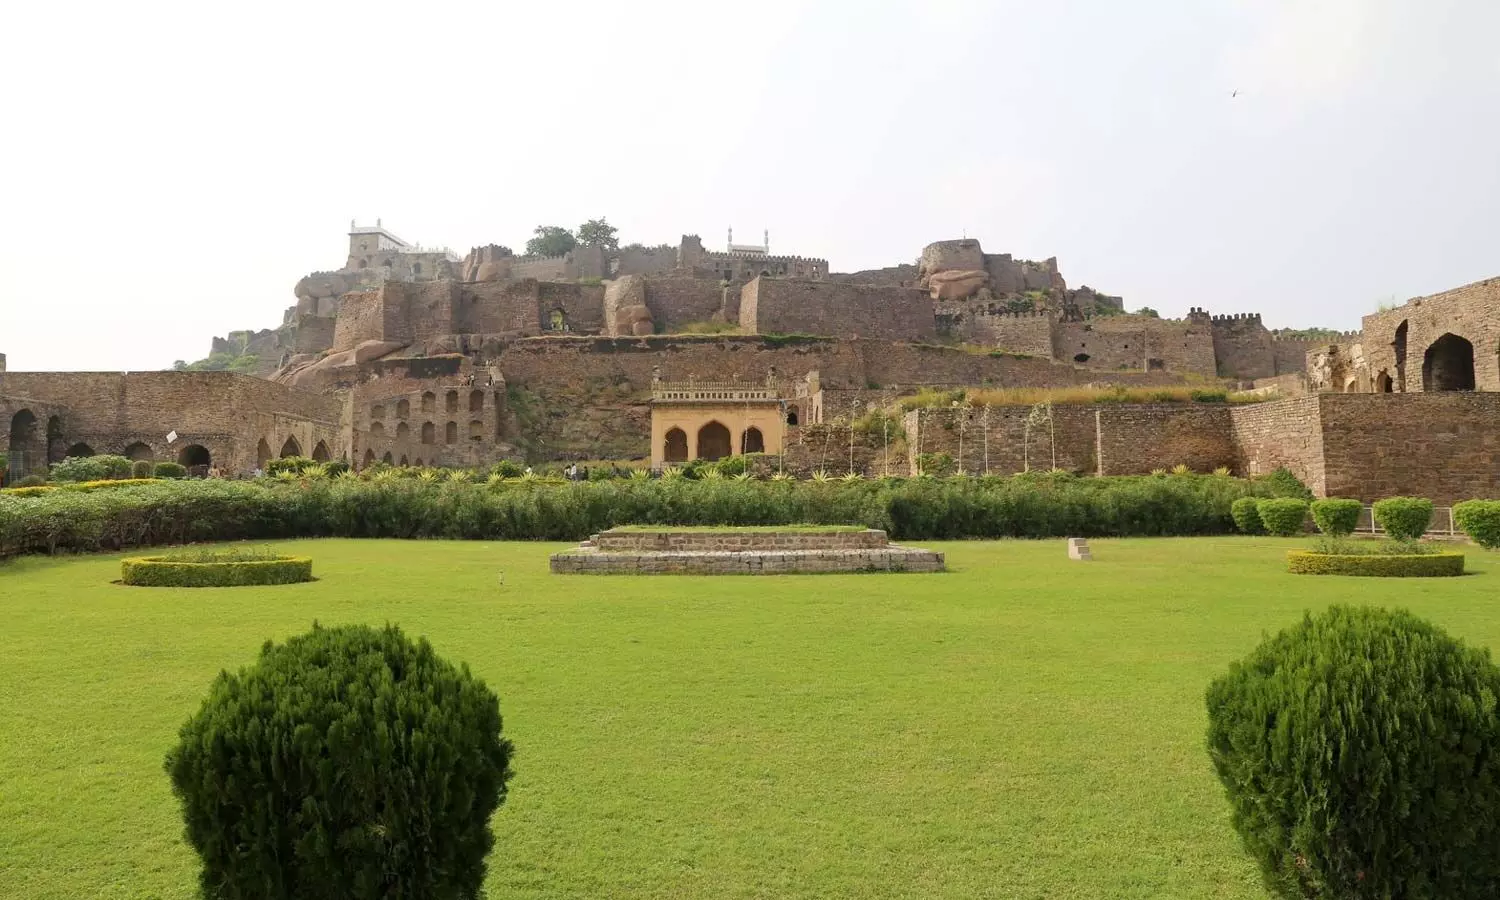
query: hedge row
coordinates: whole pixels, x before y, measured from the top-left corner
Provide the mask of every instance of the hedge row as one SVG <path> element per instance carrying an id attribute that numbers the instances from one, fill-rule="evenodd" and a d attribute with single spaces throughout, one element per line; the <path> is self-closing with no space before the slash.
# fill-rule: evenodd
<path id="1" fill-rule="evenodd" d="M 227 560 L 207 562 L 192 562 L 161 556 L 150 556 L 122 560 L 122 582 L 128 585 L 170 587 L 213 587 L 287 584 L 310 581 L 312 577 L 312 559 L 304 557 L 285 557 L 277 559 Z"/>
<path id="2" fill-rule="evenodd" d="M 32 497 L 0 497 L 0 556 L 29 552 L 88 551 L 205 541 L 326 536 L 351 537 L 537 540 L 579 540 L 592 533 L 621 524 L 725 525 L 852 524 L 884 529 L 897 539 L 1144 536 L 1219 534 L 1231 532 L 1230 504 L 1240 496 L 1271 493 L 1275 484 L 1220 476 L 1101 477 L 1039 475 L 951 479 L 916 478 L 850 482 L 797 482 L 669 479 L 563 483 L 367 482 L 354 479 L 240 482 L 214 480 L 152 483 L 93 493 L 53 491 Z"/>
<path id="3" fill-rule="evenodd" d="M 1441 577 L 1462 575 L 1464 571 L 1465 554 L 1449 551 L 1436 553 L 1375 555 L 1371 554 L 1331 554 L 1300 550 L 1288 551 L 1288 571 L 1295 574 L 1368 576 L 1377 577 Z"/>

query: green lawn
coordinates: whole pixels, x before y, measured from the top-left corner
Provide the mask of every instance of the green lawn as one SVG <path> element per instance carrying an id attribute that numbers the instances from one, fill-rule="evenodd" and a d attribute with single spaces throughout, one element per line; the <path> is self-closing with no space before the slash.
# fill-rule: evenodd
<path id="1" fill-rule="evenodd" d="M 218 670 L 251 662 L 263 641 L 303 631 L 312 623 L 396 622 L 473 668 L 497 691 L 518 756 L 510 800 L 496 817 L 489 893 L 497 897 L 1265 898 L 1238 847 L 1203 748 L 1205 683 L 1261 637 L 1332 601 L 1404 605 L 1479 645 L 1500 643 L 1494 565 L 1474 550 L 1474 577 L 1427 580 L 1316 578 L 1283 574 L 1282 551 L 1298 543 L 1261 538 L 1093 541 L 1095 563 L 1069 563 L 1062 541 L 946 544 L 951 574 L 747 577 L 551 577 L 545 557 L 564 545 L 330 540 L 274 545 L 314 557 L 317 583 L 268 588 L 168 589 L 117 587 L 118 557 L 27 559 L 0 566 L 0 898 L 190 898 L 195 869 L 160 760 Z"/>

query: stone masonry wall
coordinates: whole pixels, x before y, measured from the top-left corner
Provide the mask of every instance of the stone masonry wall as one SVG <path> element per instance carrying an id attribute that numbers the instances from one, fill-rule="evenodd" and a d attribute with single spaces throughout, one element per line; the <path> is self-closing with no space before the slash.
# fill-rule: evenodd
<path id="1" fill-rule="evenodd" d="M 1165 370 L 1194 373 L 1211 377 L 1215 374 L 1216 362 L 1214 336 L 1191 322 L 1180 320 L 1164 320 L 1146 316 L 1123 315 L 1095 318 L 1082 322 L 1065 322 L 1057 324 L 1055 345 L 1058 359 L 1082 364 L 1094 369 Z"/>
<path id="2" fill-rule="evenodd" d="M 1030 426 L 1028 437 L 1027 420 L 1032 408 L 1024 406 L 992 407 L 987 411 L 971 407 L 920 410 L 907 414 L 907 444 L 914 465 L 919 453 L 943 453 L 962 463 L 962 470 L 969 473 L 1011 474 L 1052 468 L 1054 440 L 1057 467 L 1077 473 L 1115 475 L 1143 474 L 1184 464 L 1196 472 L 1209 473 L 1220 467 L 1233 467 L 1235 457 L 1230 431 L 1230 408 L 1212 404 L 1105 404 L 1092 406 L 1053 406 L 1051 428 L 1044 422 Z"/>
<path id="3" fill-rule="evenodd" d="M 752 333 L 812 334 L 845 338 L 853 337 L 922 342 L 935 341 L 936 333 L 932 302 L 926 293 L 918 289 L 873 285 L 846 284 L 823 280 L 762 278 L 750 282 L 742 291 L 739 320 L 742 330 Z"/>
<path id="4" fill-rule="evenodd" d="M 1325 481 L 1323 460 L 1324 442 L 1319 417 L 1318 396 L 1297 398 L 1231 407 L 1231 431 L 1236 453 L 1235 472 L 1246 476 L 1265 475 L 1281 467 L 1290 470 L 1316 494 L 1322 495 Z"/>
<path id="5" fill-rule="evenodd" d="M 1475 387 L 1481 391 L 1500 391 L 1500 359 L 1495 351 L 1500 347 L 1500 278 L 1492 278 L 1441 293 L 1412 300 L 1400 307 L 1364 317 L 1362 346 L 1368 370 L 1367 380 L 1375 380 L 1382 372 L 1390 376 L 1395 392 L 1411 392 L 1423 392 L 1423 364 L 1427 350 L 1442 336 L 1450 333 L 1470 341 L 1473 348 Z M 1400 326 L 1406 324 L 1404 362 L 1398 362 L 1396 345 Z"/>
<path id="6" fill-rule="evenodd" d="M 1272 336 L 1262 323 L 1259 314 L 1212 316 L 1212 341 L 1219 375 L 1249 380 L 1281 374 L 1277 371 Z"/>
<path id="7" fill-rule="evenodd" d="M 732 323 L 738 323 L 737 303 L 734 317 L 727 317 L 725 309 L 725 291 L 718 279 L 682 277 L 653 277 L 646 278 L 645 290 L 646 306 L 650 310 L 657 333 L 671 333 L 690 323 L 707 321 L 721 318 Z M 737 300 L 739 288 L 735 287 L 730 292 Z"/>
<path id="8" fill-rule="evenodd" d="M 1351 497 L 1367 502 L 1399 495 L 1426 497 L 1441 507 L 1472 498 L 1500 499 L 1500 392 L 1436 392 L 1413 395 L 1385 394 L 1323 394 L 1314 399 L 1320 406 L 1324 479 L 1314 490 L 1321 495 Z"/>

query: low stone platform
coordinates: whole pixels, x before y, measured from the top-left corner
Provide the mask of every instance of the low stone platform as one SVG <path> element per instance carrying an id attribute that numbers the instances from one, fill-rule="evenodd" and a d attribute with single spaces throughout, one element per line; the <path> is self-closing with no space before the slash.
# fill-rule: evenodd
<path id="1" fill-rule="evenodd" d="M 552 555 L 550 562 L 553 574 L 714 574 L 733 575 L 880 572 L 933 572 L 945 570 L 944 554 L 891 544 L 884 531 L 871 529 L 839 531 L 819 530 L 764 530 L 682 531 L 664 527 L 660 530 L 616 529 L 592 536 L 576 549 Z"/>

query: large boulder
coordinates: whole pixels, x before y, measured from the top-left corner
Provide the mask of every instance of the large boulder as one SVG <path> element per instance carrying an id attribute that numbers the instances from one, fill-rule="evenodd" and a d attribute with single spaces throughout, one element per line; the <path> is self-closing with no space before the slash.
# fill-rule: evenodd
<path id="1" fill-rule="evenodd" d="M 986 287 L 988 283 L 988 274 L 982 270 L 951 270 L 934 273 L 927 278 L 927 286 L 933 300 L 958 300 L 967 299 Z"/>
<path id="2" fill-rule="evenodd" d="M 961 239 L 935 242 L 924 248 L 919 263 L 919 277 L 925 287 L 925 280 L 936 273 L 948 271 L 968 271 L 983 270 L 985 266 L 984 255 L 979 242 L 973 239 Z"/>
<path id="3" fill-rule="evenodd" d="M 315 273 L 307 276 L 299 281 L 294 290 L 295 295 L 300 299 L 316 299 L 337 297 L 348 291 L 350 286 L 346 280 L 337 273 Z"/>

